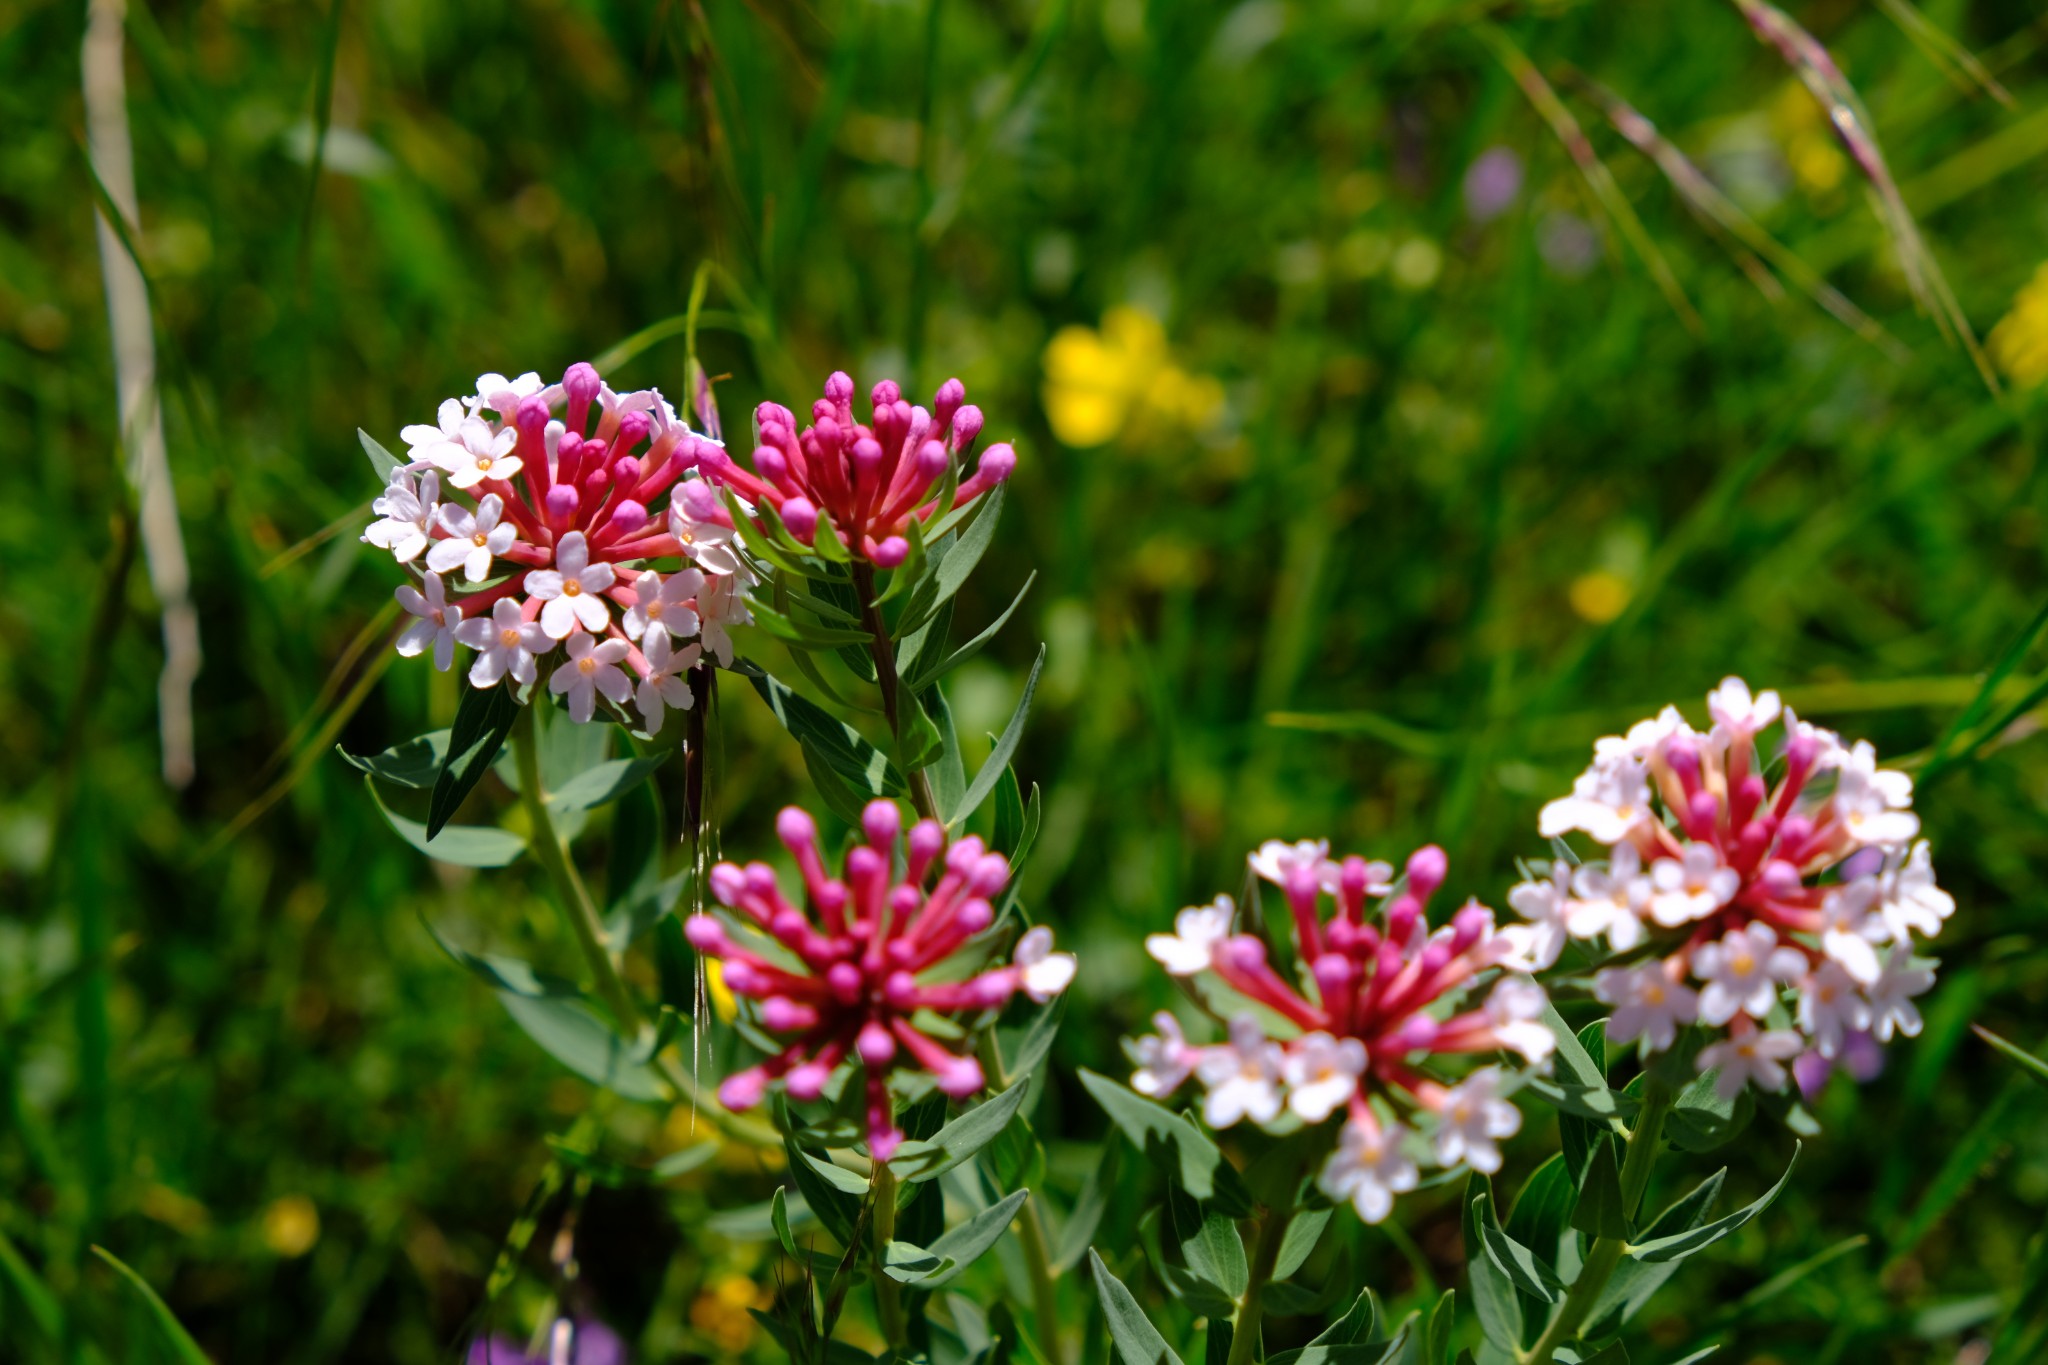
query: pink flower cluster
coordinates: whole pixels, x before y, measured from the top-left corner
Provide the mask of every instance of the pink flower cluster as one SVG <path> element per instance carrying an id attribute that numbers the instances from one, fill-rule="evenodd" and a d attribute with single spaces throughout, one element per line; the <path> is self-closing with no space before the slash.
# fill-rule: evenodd
<path id="1" fill-rule="evenodd" d="M 1933 985 L 1932 964 L 1914 958 L 1914 936 L 1934 937 L 1954 909 L 1953 899 L 1937 887 L 1906 774 L 1877 768 L 1874 749 L 1799 720 L 1773 691 L 1754 695 L 1742 680 L 1729 677 L 1707 699 L 1712 729 L 1698 733 L 1672 708 L 1596 745 L 1594 761 L 1567 796 L 1543 807 L 1540 832 L 1554 839 L 1576 831 L 1607 847 L 1605 859 L 1578 864 L 1560 857 L 1542 879 L 1515 886 L 1508 900 L 1528 922 L 1511 930 L 1520 945 L 1515 965 L 1534 971 L 1554 963 L 1567 940 L 1603 938 L 1616 955 L 1639 960 L 1599 971 L 1594 991 L 1613 1008 L 1608 1038 L 1661 1052 L 1690 1024 L 1725 1031 L 1697 1057 L 1728 1098 L 1749 1085 L 1784 1090 L 1790 1061 L 1801 1074 L 1825 1074 L 1829 1063 L 1922 1027 L 1913 999 Z M 1775 777 L 1767 778 L 1759 756 L 1758 735 L 1777 725 Z"/>
<path id="2" fill-rule="evenodd" d="M 1009 882 L 1009 862 L 972 835 L 949 847 L 942 825 L 927 818 L 902 834 L 899 809 L 881 799 L 864 808 L 864 842 L 848 851 L 842 878 L 828 874 L 813 818 L 796 806 L 781 811 L 777 828 L 805 883 L 803 909 L 785 897 L 774 871 L 764 863 L 716 865 L 708 880 L 716 901 L 734 913 L 725 919 L 701 912 L 687 921 L 686 934 L 697 950 L 721 962 L 724 982 L 734 995 L 754 1002 L 760 1026 L 791 1041 L 772 1057 L 726 1078 L 717 1094 L 735 1112 L 755 1106 L 777 1079 L 794 1101 L 817 1100 L 840 1065 L 857 1060 L 865 1070 L 869 1149 L 875 1160 L 888 1161 L 903 1138 L 894 1121 L 889 1076 L 900 1069 L 930 1073 L 940 1091 L 955 1098 L 973 1095 L 986 1085 L 982 1066 L 919 1029 L 915 1015 L 978 1016 L 1005 1006 L 1018 990 L 1045 1003 L 1065 989 L 1077 969 L 1073 954 L 1052 951 L 1052 933 L 1041 925 L 1020 937 L 1011 963 L 964 974 L 986 947 L 979 939 L 996 920 L 992 901 Z M 905 861 L 897 869 L 899 838 Z"/>
<path id="3" fill-rule="evenodd" d="M 946 507 L 935 496 L 946 474 L 970 456 L 984 424 L 980 409 L 964 402 L 965 388 L 956 377 L 939 386 L 930 409 L 910 404 L 895 381 L 883 381 L 872 388 L 870 423 L 858 424 L 853 414 L 854 381 L 837 371 L 824 384 L 824 397 L 812 405 L 812 423 L 799 432 L 794 414 L 777 403 L 762 403 L 754 413 L 760 443 L 753 453 L 754 472 L 739 468 L 722 449 L 700 456 L 704 476 L 754 502 L 770 504 L 797 541 L 812 546 L 820 522 L 825 520 L 850 552 L 886 569 L 902 564 L 910 551 L 903 532 L 911 518 L 923 520 L 969 502 L 1008 479 L 1017 459 L 1010 444 L 994 444 L 982 454 L 974 474 L 961 480 Z"/>
<path id="4" fill-rule="evenodd" d="M 1510 1051 L 1546 1069 L 1556 1040 L 1542 1019 L 1547 997 L 1532 979 L 1492 971 L 1515 951 L 1484 906 L 1470 902 L 1433 931 L 1424 910 L 1448 871 L 1445 853 L 1432 845 L 1413 854 L 1399 883 L 1391 866 L 1355 856 L 1333 862 L 1325 842 L 1273 843 L 1250 855 L 1250 867 L 1279 888 L 1291 913 L 1300 980 L 1290 982 L 1271 965 L 1265 941 L 1234 929 L 1236 907 L 1229 896 L 1178 913 L 1173 934 L 1151 935 L 1146 949 L 1171 975 L 1231 993 L 1237 1002 L 1200 995 L 1205 1010 L 1228 1015 L 1228 1042 L 1205 1046 L 1189 1043 L 1172 1014 L 1155 1015 L 1157 1033 L 1126 1045 L 1137 1068 L 1132 1087 L 1147 1096 L 1165 1096 L 1193 1076 L 1204 1087 L 1203 1118 L 1218 1129 L 1248 1119 L 1263 1126 L 1322 1122 L 1341 1112 L 1344 1130 L 1318 1181 L 1333 1198 L 1350 1200 L 1366 1221 L 1383 1220 L 1397 1193 L 1417 1185 L 1413 1122 L 1429 1126 L 1429 1150 L 1439 1164 L 1494 1172 L 1501 1163 L 1496 1141 L 1519 1130 L 1520 1114 L 1504 1097 L 1512 1079 L 1496 1065 L 1481 1067 L 1453 1086 L 1439 1078 L 1439 1063 L 1455 1055 Z M 1472 988 L 1497 975 L 1482 1004 L 1460 1012 L 1451 1008 Z"/>
<path id="5" fill-rule="evenodd" d="M 685 673 L 708 652 L 725 666 L 733 660 L 728 626 L 750 622 L 743 595 L 752 582 L 729 517 L 710 488 L 690 476 L 717 444 L 693 434 L 656 389 L 617 394 L 589 364 L 578 363 L 551 386 L 531 372 L 511 381 L 492 373 L 480 377 L 473 397 L 443 401 L 435 423 L 403 428 L 411 459 L 394 470 L 363 538 L 421 574 L 420 586 L 397 589 L 399 602 L 414 619 L 397 641 L 403 656 L 432 652 L 437 668 L 451 667 L 457 642 L 477 652 L 468 674 L 476 687 L 537 681 L 537 660 L 562 652 L 548 682 L 578 722 L 592 719 L 599 697 L 621 709 L 632 700 L 648 732 L 659 730 L 666 710 L 692 704 Z M 669 499 L 665 516 L 649 509 L 662 496 Z"/>

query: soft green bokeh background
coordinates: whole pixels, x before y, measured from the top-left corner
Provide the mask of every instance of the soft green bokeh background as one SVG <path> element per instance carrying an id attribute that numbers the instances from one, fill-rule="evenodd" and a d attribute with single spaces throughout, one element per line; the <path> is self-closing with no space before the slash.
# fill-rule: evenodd
<path id="1" fill-rule="evenodd" d="M 420 926 L 574 969 L 527 869 L 474 875 L 433 868 L 387 832 L 350 769 L 319 753 L 290 795 L 212 856 L 197 854 L 299 754 L 332 669 L 398 580 L 352 529 L 284 557 L 375 494 L 354 429 L 390 440 L 483 370 L 558 372 L 682 311 L 699 262 L 718 263 L 702 350 L 730 425 L 765 395 L 801 408 L 830 367 L 928 389 L 955 372 L 1022 456 L 1001 541 L 963 597 L 963 620 L 987 620 L 1036 568 L 1029 606 L 953 691 L 964 734 L 999 728 L 1040 639 L 1051 654 L 1019 769 L 1047 798 L 1026 896 L 1084 960 L 1046 1112 L 1055 1199 L 1076 1187 L 1101 1124 L 1070 1068 L 1117 1066 L 1116 1040 L 1167 994 L 1138 944 L 1178 906 L 1236 888 L 1252 841 L 1317 834 L 1386 857 L 1433 838 L 1452 851 L 1452 891 L 1500 903 L 1543 800 L 1567 784 L 1595 736 L 1738 671 L 1894 756 L 1924 749 L 2046 594 L 2040 420 L 2024 393 L 1999 402 L 1915 309 L 1862 191 L 1771 54 L 1716 0 L 1546 5 L 1508 30 L 1549 71 L 1570 63 L 1632 100 L 1911 349 L 1898 364 L 1799 297 L 1766 299 L 1588 107 L 1579 110 L 1702 317 L 1689 332 L 1597 212 L 1569 160 L 1452 4 L 1163 1 L 443 3 L 141 5 L 130 27 L 130 103 L 173 465 L 203 629 L 198 782 L 174 794 L 157 777 L 155 608 L 138 566 L 111 639 L 86 638 L 123 484 L 77 72 L 83 5 L 0 1 L 0 749 L 0 1226 L 113 1359 L 148 1359 L 145 1333 L 83 1249 L 99 1241 L 135 1264 L 221 1361 L 436 1360 L 455 1349 L 504 1235 L 590 1091 L 549 1061 Z M 1684 1270 L 1638 1322 L 1642 1360 L 1730 1339 L 1726 1360 L 1946 1361 L 1999 1327 L 2048 1204 L 2046 1097 L 1966 1032 L 1973 1019 L 2038 1047 L 2048 986 L 2048 756 L 2017 741 L 1946 777 L 1921 804 L 1957 913 L 1926 1032 L 1862 1093 L 1838 1080 L 1793 1187 L 1763 1219 Z M 1828 0 L 1799 8 L 1863 89 L 1908 197 L 1980 334 L 2048 254 L 2048 30 L 2018 1 L 1925 7 L 1993 63 L 2017 108 L 1960 93 L 1875 6 Z M 702 1231 L 705 1210 L 764 1196 L 774 1178 L 745 1171 L 591 1203 L 579 1243 L 594 1300 L 660 1360 L 716 1353 L 706 1285 L 771 1275 L 758 1251 Z M 1064 448 L 1048 425 L 1041 358 L 1054 332 L 1124 303 L 1163 320 L 1178 366 L 1222 382 L 1224 413 L 1199 433 L 1158 421 L 1091 449 Z M 725 848 L 760 850 L 774 806 L 804 791 L 797 753 L 744 688 L 726 687 Z M 1457 1274 L 1457 1208 L 1443 1190 L 1402 1202 L 1408 1246 L 1339 1219 L 1365 1279 L 1403 1303 Z M 367 751 L 446 722 L 454 692 L 417 663 L 392 668 L 340 736 Z M 62 738 L 92 649 L 111 667 L 77 753 L 76 818 L 53 850 Z M 1460 190 L 1468 165 L 1500 144 L 1528 168 L 1512 208 L 1476 224 Z M 1775 1273 L 1858 1233 L 1869 1239 L 1730 1330 L 1716 1314 Z M 1763 1124 L 1725 1155 L 1745 1201 L 1781 1170 L 1791 1137 Z M 610 1148 L 641 1164 L 687 1140 L 686 1120 L 615 1112 Z M 683 390 L 676 338 L 641 350 L 614 382 Z M 313 94 L 333 61 L 333 133 L 313 183 Z M 1503 1180 L 1510 1190 L 1554 1140 L 1534 1113 Z M 1709 1159 L 1674 1157 L 1658 1174 L 1653 1201 L 1706 1175 Z M 520 1331 L 547 1285 L 530 1275 L 499 1310 Z M 39 1348 L 5 1289 L 8 1357 Z M 1333 731 L 1275 726 L 1280 713 L 1349 714 Z M 1589 230 L 1610 240 L 1576 267 L 1566 256 Z"/>

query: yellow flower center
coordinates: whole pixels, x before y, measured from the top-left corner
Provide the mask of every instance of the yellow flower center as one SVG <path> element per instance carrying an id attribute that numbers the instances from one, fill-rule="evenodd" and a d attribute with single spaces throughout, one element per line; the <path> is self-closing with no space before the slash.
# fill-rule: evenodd
<path id="1" fill-rule="evenodd" d="M 500 631 L 501 644 L 506 647 L 515 647 L 520 641 L 520 631 L 516 628 L 506 628 Z"/>
<path id="2" fill-rule="evenodd" d="M 1730 964 L 1734 972 L 1739 975 L 1747 975 L 1752 973 L 1755 969 L 1756 964 L 1753 956 L 1746 952 L 1738 952 L 1731 960 Z"/>
<path id="3" fill-rule="evenodd" d="M 570 597 L 580 595 L 582 588 L 581 583 L 574 579 L 566 579 L 563 586 L 563 595 Z"/>
<path id="4" fill-rule="evenodd" d="M 577 662 L 578 670 L 586 675 L 594 674 L 599 662 L 593 657 L 587 656 Z"/>
<path id="5" fill-rule="evenodd" d="M 488 538 L 486 533 L 480 531 L 472 536 L 473 544 L 479 547 L 486 547 Z"/>
<path id="6" fill-rule="evenodd" d="M 1650 983 L 1641 990 L 1642 998 L 1645 1003 L 1651 1005 L 1660 1005 L 1664 1002 L 1666 995 L 1665 989 L 1658 983 Z"/>
<path id="7" fill-rule="evenodd" d="M 493 462 L 490 456 L 479 456 L 476 460 L 476 467 L 480 470 L 489 470 Z"/>

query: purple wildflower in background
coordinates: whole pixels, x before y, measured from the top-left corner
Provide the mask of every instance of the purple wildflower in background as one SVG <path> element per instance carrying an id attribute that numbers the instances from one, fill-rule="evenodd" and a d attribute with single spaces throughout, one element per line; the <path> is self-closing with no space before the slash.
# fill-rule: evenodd
<path id="1" fill-rule="evenodd" d="M 529 1355 L 523 1347 L 502 1336 L 495 1334 L 472 1341 L 466 1365 L 626 1365 L 628 1357 L 622 1339 L 603 1323 L 595 1320 L 561 1318 L 554 1323 L 544 1349 L 538 1354 Z"/>
<path id="2" fill-rule="evenodd" d="M 1463 181 L 1463 193 L 1468 214 L 1475 223 L 1484 224 L 1498 217 L 1514 204 L 1522 188 L 1524 171 L 1521 159 L 1506 146 L 1494 146 L 1483 153 L 1469 166 Z"/>

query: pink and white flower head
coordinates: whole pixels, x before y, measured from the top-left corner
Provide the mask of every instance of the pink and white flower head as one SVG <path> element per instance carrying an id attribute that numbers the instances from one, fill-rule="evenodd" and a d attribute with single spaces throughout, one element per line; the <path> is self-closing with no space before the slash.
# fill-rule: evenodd
<path id="1" fill-rule="evenodd" d="M 1918 1016 L 1909 999 L 1932 986 L 1931 966 L 1913 959 L 1914 937 L 1933 938 L 1954 910 L 1954 900 L 1937 886 L 1906 774 L 1878 768 L 1875 749 L 1800 720 L 1775 692 L 1756 693 L 1732 676 L 1707 696 L 1711 730 L 1696 732 L 1673 708 L 1595 746 L 1595 760 L 1568 796 L 1544 807 L 1539 829 L 1548 837 L 1583 832 L 1606 851 L 1574 870 L 1560 906 L 1561 871 L 1515 888 L 1508 899 L 1532 921 L 1519 937 L 1542 941 L 1559 922 L 1573 940 L 1603 940 L 1618 955 L 1651 945 L 1653 958 L 1597 972 L 1594 993 L 1611 1006 L 1608 1039 L 1663 1051 L 1691 1024 L 1716 1032 L 1697 1057 L 1700 1071 L 1720 1069 L 1722 1087 L 1786 1088 L 1785 1060 L 1808 1048 L 1831 1061 L 1851 1038 L 1883 1040 Z"/>
<path id="2" fill-rule="evenodd" d="M 1384 1217 L 1394 1194 L 1416 1184 L 1416 1158 L 1434 1149 L 1439 1164 L 1498 1162 L 1494 1142 L 1520 1125 L 1504 1097 L 1520 1075 L 1490 1067 L 1456 1087 L 1445 1073 L 1465 1055 L 1508 1053 L 1529 1067 L 1547 1069 L 1557 1041 L 1542 1020 L 1547 998 L 1532 978 L 1504 972 L 1529 948 L 1495 929 L 1491 910 L 1470 902 L 1433 930 L 1424 912 L 1448 871 L 1444 852 L 1431 845 L 1412 855 L 1398 881 L 1391 867 L 1356 856 L 1333 861 L 1322 843 L 1274 844 L 1253 855 L 1253 871 L 1279 885 L 1292 930 L 1295 969 L 1284 975 L 1271 962 L 1266 940 L 1236 928 L 1236 907 L 1228 896 L 1177 913 L 1173 932 L 1149 936 L 1146 950 L 1217 1016 L 1229 1019 L 1227 1042 L 1191 1044 L 1170 1014 L 1155 1018 L 1157 1033 L 1125 1044 L 1136 1067 L 1132 1088 L 1151 1097 L 1165 1097 L 1191 1078 L 1203 1088 L 1203 1115 L 1212 1127 L 1337 1123 L 1343 1127 L 1337 1150 L 1319 1179 L 1333 1198 L 1350 1200 L 1368 1220 Z"/>
<path id="3" fill-rule="evenodd" d="M 983 956 L 995 917 L 993 902 L 1010 880 L 1008 861 L 971 836 L 951 845 L 938 822 L 922 820 L 904 834 L 898 807 L 881 799 L 864 808 L 863 841 L 848 852 L 839 877 L 827 868 L 813 818 L 796 806 L 782 810 L 777 831 L 796 863 L 804 886 L 802 906 L 785 896 L 775 871 L 764 863 L 716 865 L 708 883 L 725 915 L 695 914 L 685 926 L 690 943 L 722 963 L 724 982 L 734 995 L 752 1002 L 757 1024 L 788 1041 L 780 1052 L 724 1080 L 719 1100 L 734 1111 L 755 1105 L 777 1080 L 794 1101 L 816 1100 L 840 1066 L 858 1064 L 865 1072 L 869 1149 L 877 1161 L 890 1159 L 903 1137 L 894 1124 L 889 1079 L 897 1071 L 929 1073 L 942 1093 L 961 1099 L 984 1089 L 985 1075 L 973 1056 L 943 1044 L 918 1026 L 918 1014 L 950 1016 L 972 1025 L 1007 1004 L 1019 991 L 1042 1003 L 1062 991 L 1074 976 L 1074 955 L 1053 951 L 1050 929 L 1036 927 L 1019 938 L 1012 962 L 966 970 Z"/>
<path id="4" fill-rule="evenodd" d="M 470 674 L 473 686 L 535 682 L 538 656 L 558 656 L 579 633 L 589 645 L 568 672 L 554 668 L 577 721 L 599 714 L 632 722 L 626 699 L 641 695 L 640 718 L 651 731 L 682 694 L 672 673 L 708 654 L 727 667 L 735 657 L 726 626 L 749 621 L 742 593 L 752 583 L 739 540 L 713 489 L 696 476 L 703 456 L 717 445 L 690 432 L 656 390 L 617 394 L 588 364 L 576 364 L 552 385 L 535 374 L 479 376 L 471 397 L 443 401 L 434 422 L 402 429 L 411 462 L 394 470 L 362 540 L 384 549 L 424 581 L 413 596 L 448 614 L 450 630 L 437 636 L 416 625 L 405 634 L 400 652 L 419 653 L 431 641 L 438 667 L 449 668 L 456 641 L 480 652 Z M 658 662 L 646 650 L 655 635 L 671 642 Z M 600 651 L 608 657 L 602 665 L 579 666 Z M 586 671 L 599 681 L 573 686 Z"/>
<path id="5" fill-rule="evenodd" d="M 700 457 L 706 478 L 751 502 L 770 506 L 797 541 L 812 546 L 819 525 L 827 523 L 849 552 L 884 569 L 902 564 L 910 551 L 904 531 L 912 518 L 924 521 L 970 502 L 1007 480 L 1017 464 L 1015 452 L 1007 442 L 987 447 L 970 476 L 964 468 L 984 425 L 980 409 L 964 402 L 964 386 L 954 378 L 939 386 L 929 409 L 907 402 L 898 383 L 884 380 L 871 390 L 869 420 L 863 424 L 854 418 L 854 380 L 837 371 L 825 381 L 823 397 L 812 405 L 809 424 L 799 429 L 798 417 L 780 404 L 762 403 L 754 414 L 759 437 L 751 471 L 738 466 L 721 448 Z M 949 472 L 959 477 L 948 502 L 939 500 Z"/>

